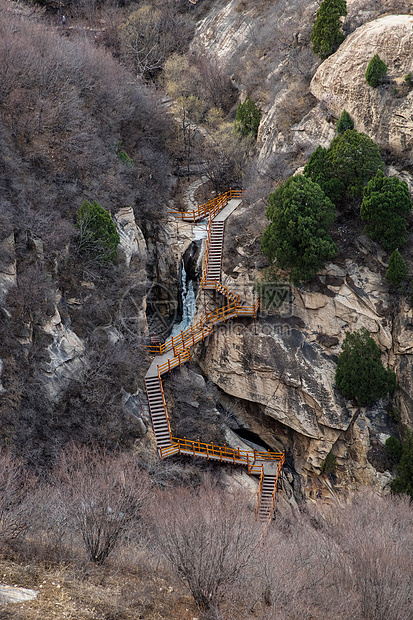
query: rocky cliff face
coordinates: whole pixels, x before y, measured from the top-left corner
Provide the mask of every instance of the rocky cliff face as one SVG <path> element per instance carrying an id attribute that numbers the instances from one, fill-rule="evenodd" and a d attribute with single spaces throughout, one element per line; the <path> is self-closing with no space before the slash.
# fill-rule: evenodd
<path id="1" fill-rule="evenodd" d="M 413 86 L 404 82 L 404 77 L 413 70 L 413 63 L 411 53 L 413 42 L 413 15 L 390 15 L 363 25 L 347 38 L 336 53 L 323 62 L 314 75 L 310 87 L 311 93 L 315 96 L 322 107 L 336 117 L 340 116 L 343 109 L 347 110 L 354 120 L 356 129 L 365 133 L 383 147 L 391 151 L 398 157 L 411 158 L 413 147 L 413 118 L 411 113 L 413 102 Z M 370 87 L 365 80 L 365 73 L 368 63 L 375 54 L 379 54 L 381 59 L 387 64 L 388 73 L 384 83 L 377 88 Z"/>
<path id="2" fill-rule="evenodd" d="M 344 490 L 366 483 L 385 489 L 390 477 L 384 451 L 384 443 L 389 434 L 398 432 L 386 412 L 387 402 L 382 401 L 369 408 L 356 408 L 343 399 L 334 386 L 336 361 L 345 333 L 365 326 L 383 351 L 383 362 L 396 370 L 400 386 L 394 402 L 404 423 L 412 423 L 413 376 L 411 363 L 413 318 L 411 306 L 391 296 L 384 278 L 388 257 L 359 230 L 349 230 L 345 225 L 336 227 L 335 234 L 341 248 L 336 261 L 328 266 L 310 286 L 290 289 L 288 300 L 280 309 L 263 314 L 257 322 L 225 326 L 214 335 L 209 345 L 199 350 L 199 362 L 206 375 L 231 397 L 234 425 L 254 432 L 275 449 L 286 448 L 290 466 L 300 474 L 300 493 L 309 498 L 333 492 L 328 479 L 319 475 L 322 464 L 330 450 L 336 456 L 338 465 L 335 486 Z M 289 155 L 296 166 L 305 163 L 310 153 L 320 144 L 327 148 L 336 134 L 335 123 L 344 108 L 350 113 L 358 131 L 363 131 L 390 153 L 397 164 L 387 173 L 409 176 L 399 171 L 410 157 L 413 146 L 412 88 L 403 77 L 412 70 L 413 15 L 388 15 L 375 19 L 383 12 L 398 8 L 390 1 L 381 6 L 361 0 L 349 1 L 345 29 L 349 34 L 337 52 L 321 64 L 310 53 L 309 37 L 317 6 L 311 3 L 251 5 L 234 1 L 222 7 L 218 3 L 199 27 L 193 47 L 202 46 L 232 72 L 233 79 L 240 89 L 253 96 L 264 112 L 258 139 L 260 168 L 275 179 L 280 156 Z M 263 274 L 258 242 L 266 224 L 263 204 L 257 203 L 250 208 L 241 207 L 227 224 L 224 263 L 226 283 L 244 297 L 252 296 L 254 281 Z M 375 90 L 365 82 L 366 65 L 377 52 L 389 67 L 386 81 Z M 271 22 L 272 46 L 268 45 L 267 33 Z M 309 96 L 305 94 L 312 74 Z"/>
<path id="3" fill-rule="evenodd" d="M 384 253 L 362 233 L 339 226 L 336 232 L 340 249 L 336 262 L 328 264 L 312 284 L 296 288 L 282 282 L 275 286 L 273 300 L 286 299 L 278 308 L 275 303 L 262 311 L 258 321 L 245 321 L 222 326 L 216 332 L 208 345 L 199 350 L 199 362 L 206 375 L 232 398 L 233 428 L 249 429 L 274 449 L 287 449 L 287 466 L 300 475 L 295 483 L 297 496 L 314 497 L 332 494 L 330 480 L 319 473 L 329 451 L 336 456 L 338 466 L 334 481 L 335 489 L 347 490 L 366 483 L 383 490 L 391 478 L 383 444 L 389 435 L 398 431 L 386 412 L 387 400 L 368 408 L 359 408 L 343 398 L 335 387 L 336 361 L 346 332 L 365 327 L 370 331 L 383 352 L 383 362 L 396 369 L 401 386 L 396 400 L 404 422 L 409 422 L 411 405 L 411 364 L 410 308 L 396 308 L 384 278 L 386 263 Z M 234 213 L 226 226 L 225 283 L 244 298 L 252 295 L 254 280 L 262 276 L 257 245 L 264 225 L 263 206 L 254 205 L 254 223 L 250 219 L 250 207 L 244 206 Z M 347 238 L 351 243 L 351 251 L 346 250 Z"/>

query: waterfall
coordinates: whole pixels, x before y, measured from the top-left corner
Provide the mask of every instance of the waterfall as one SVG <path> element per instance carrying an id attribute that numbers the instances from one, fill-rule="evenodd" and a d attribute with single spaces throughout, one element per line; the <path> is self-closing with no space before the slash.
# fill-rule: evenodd
<path id="1" fill-rule="evenodd" d="M 181 295 L 182 318 L 180 322 L 174 324 L 170 335 L 174 337 L 191 325 L 196 311 L 196 298 L 193 281 L 188 279 L 183 258 L 182 257 L 180 270 L 181 276 L 180 289 Z M 200 241 L 207 238 L 207 230 L 208 222 L 206 218 L 193 226 L 193 239 L 192 243 L 196 241 Z"/>
<path id="2" fill-rule="evenodd" d="M 170 336 L 175 336 L 192 324 L 196 309 L 196 301 L 193 283 L 191 279 L 187 285 L 187 276 L 183 259 L 181 260 L 181 290 L 182 312 L 182 320 L 174 325 Z"/>

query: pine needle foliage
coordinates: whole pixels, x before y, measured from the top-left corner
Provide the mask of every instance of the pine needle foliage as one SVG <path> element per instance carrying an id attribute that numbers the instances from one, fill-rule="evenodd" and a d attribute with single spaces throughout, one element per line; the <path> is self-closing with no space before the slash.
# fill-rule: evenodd
<path id="1" fill-rule="evenodd" d="M 244 102 L 238 106 L 235 119 L 235 126 L 236 130 L 240 135 L 245 136 L 251 135 L 255 139 L 257 138 L 258 130 L 260 124 L 262 113 L 256 104 L 247 96 Z"/>
<path id="2" fill-rule="evenodd" d="M 337 363 L 335 379 L 338 388 L 346 398 L 355 400 L 359 406 L 366 406 L 383 397 L 394 392 L 396 388 L 396 375 L 392 370 L 384 368 L 381 359 L 381 351 L 365 327 L 352 333 L 347 332 Z"/>
<path id="3" fill-rule="evenodd" d="M 360 213 L 362 219 L 366 224 L 365 231 L 374 241 L 378 241 L 387 251 L 392 251 L 402 246 L 406 243 L 408 236 L 406 216 L 412 210 L 412 204 L 407 183 L 395 177 L 385 177 L 380 169 L 374 178 L 369 181 L 364 189 Z"/>
<path id="4" fill-rule="evenodd" d="M 354 129 L 354 122 L 352 118 L 349 113 L 345 110 L 344 109 L 336 125 L 337 133 L 340 134 L 344 133 L 345 131 Z"/>
<path id="5" fill-rule="evenodd" d="M 120 241 L 120 238 L 115 225 L 110 215 L 100 204 L 95 201 L 92 204 L 85 200 L 78 211 L 76 225 L 79 230 L 79 247 L 80 251 L 92 255 L 97 262 L 102 265 L 113 263 L 117 255 L 117 247 Z"/>
<path id="6" fill-rule="evenodd" d="M 386 278 L 390 284 L 395 286 L 399 286 L 407 276 L 407 267 L 405 262 L 399 251 L 396 249 L 391 255 L 389 261 L 389 265 L 388 269 L 386 273 Z"/>
<path id="7" fill-rule="evenodd" d="M 402 445 L 402 453 L 397 469 L 397 475 L 395 479 L 391 484 L 391 489 L 393 493 L 403 493 L 409 495 L 412 500 L 413 498 L 413 433 L 411 429 L 406 429 L 405 436 Z"/>
<path id="8" fill-rule="evenodd" d="M 347 8 L 345 0 L 324 0 L 320 6 L 316 18 L 311 35 L 311 40 L 313 48 L 313 52 L 323 60 L 332 54 L 344 40 L 345 36 L 341 29 L 342 23 L 339 17 L 347 15 Z"/>
<path id="9" fill-rule="evenodd" d="M 363 133 L 348 129 L 334 138 L 328 150 L 319 146 L 311 156 L 304 170 L 304 175 L 310 178 L 319 185 L 336 206 L 346 200 L 356 200 L 362 197 L 364 187 L 371 178 L 375 176 L 378 170 L 384 168 L 384 163 L 381 157 L 379 148 L 370 137 Z"/>
<path id="10" fill-rule="evenodd" d="M 387 73 L 387 66 L 385 62 L 380 58 L 378 54 L 375 54 L 369 63 L 365 75 L 367 83 L 374 88 L 375 88 L 380 84 L 384 77 Z"/>
<path id="11" fill-rule="evenodd" d="M 272 222 L 265 231 L 261 241 L 261 249 L 270 261 L 277 260 L 277 265 L 280 269 L 291 268 L 291 280 L 296 284 L 314 277 L 325 261 L 334 257 L 337 251 L 336 247 L 328 232 L 328 228 L 333 223 L 335 215 L 334 205 L 318 185 L 300 174 L 290 178 L 273 193 L 269 197 L 266 215 Z"/>

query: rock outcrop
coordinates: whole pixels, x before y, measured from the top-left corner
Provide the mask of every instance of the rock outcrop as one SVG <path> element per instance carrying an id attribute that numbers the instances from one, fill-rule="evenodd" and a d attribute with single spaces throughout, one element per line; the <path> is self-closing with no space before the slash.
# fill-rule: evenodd
<path id="1" fill-rule="evenodd" d="M 45 385 L 51 400 L 56 400 L 67 386 L 68 381 L 74 378 L 84 366 L 86 349 L 84 343 L 68 325 L 63 324 L 59 313 L 57 309 L 54 315 L 43 327 L 44 332 L 53 338 L 52 343 L 46 348 L 50 358 L 48 362 L 42 362 L 41 367 Z"/>
<path id="2" fill-rule="evenodd" d="M 311 93 L 316 97 L 323 109 L 338 117 L 345 108 L 354 120 L 356 129 L 369 135 L 376 143 L 400 156 L 411 158 L 413 150 L 413 86 L 406 83 L 403 78 L 413 70 L 413 63 L 411 51 L 413 46 L 413 15 L 389 15 L 365 24 L 348 36 L 336 53 L 323 62 L 315 73 L 310 86 Z M 365 74 L 368 63 L 375 54 L 379 54 L 388 67 L 388 73 L 382 85 L 376 88 L 371 87 L 366 83 Z M 306 123 L 310 125 L 310 119 L 318 117 L 315 109 L 301 125 L 304 130 Z"/>
<path id="3" fill-rule="evenodd" d="M 396 430 L 386 411 L 387 401 L 380 401 L 371 407 L 360 408 L 343 398 L 335 387 L 336 360 L 346 333 L 366 326 L 382 350 L 384 364 L 394 368 L 400 377 L 400 387 L 396 402 L 404 422 L 410 421 L 413 389 L 413 374 L 410 370 L 413 326 L 412 310 L 407 305 L 398 312 L 384 277 L 387 255 L 366 236 L 343 227 L 341 247 L 337 262 L 328 264 L 312 283 L 296 288 L 282 282 L 275 283 L 274 302 L 285 299 L 280 307 L 275 303 L 262 311 L 258 321 L 242 321 L 225 324 L 216 329 L 208 345 L 198 348 L 198 361 L 207 376 L 232 398 L 230 405 L 223 400 L 223 408 L 230 409 L 235 422 L 232 428 L 242 428 L 254 433 L 275 450 L 285 448 L 289 457 L 286 462 L 300 475 L 296 497 L 316 497 L 334 494 L 328 478 L 319 475 L 329 451 L 336 456 L 338 467 L 334 487 L 343 491 L 365 484 L 384 489 L 392 476 L 386 469 L 384 442 Z M 246 297 L 253 292 L 254 282 L 262 276 L 255 240 L 262 222 L 257 214 L 254 223 L 246 220 L 250 208 L 245 206 L 236 211 L 226 233 L 225 283 L 233 290 Z M 352 253 L 342 253 L 348 241 L 352 244 Z"/>
<path id="4" fill-rule="evenodd" d="M 0 263 L 0 306 L 4 307 L 7 293 L 11 287 L 16 286 L 17 282 L 16 260 L 15 256 L 14 235 L 11 235 L 0 242 L 0 254 L 1 258 Z"/>
<path id="5" fill-rule="evenodd" d="M 118 233 L 120 237 L 120 242 L 118 248 L 118 260 L 125 263 L 126 268 L 130 269 L 131 260 L 136 257 L 139 262 L 146 263 L 147 256 L 146 243 L 142 232 L 136 224 L 132 207 L 124 207 L 117 212 L 113 218 L 117 228 Z"/>

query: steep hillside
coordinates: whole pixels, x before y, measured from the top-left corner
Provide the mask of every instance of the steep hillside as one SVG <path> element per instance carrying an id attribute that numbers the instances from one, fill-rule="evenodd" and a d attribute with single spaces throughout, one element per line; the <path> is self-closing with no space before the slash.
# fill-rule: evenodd
<path id="1" fill-rule="evenodd" d="M 68 440 L 153 448 L 141 382 L 150 360 L 145 345 L 148 336 L 179 315 L 179 263 L 192 238 L 189 225 L 179 227 L 167 214 L 168 207 L 185 205 L 179 174 L 207 175 L 212 181 L 218 173 L 244 175 L 247 201 L 227 225 L 224 268 L 228 281 L 251 293 L 266 264 L 258 245 L 265 226 L 265 204 L 269 191 L 304 163 L 318 145 L 328 146 L 335 134 L 335 122 L 344 106 L 353 114 L 356 125 L 384 147 L 391 174 L 400 172 L 410 151 L 410 120 L 400 120 L 411 96 L 409 83 L 383 85 L 373 92 L 362 79 L 369 55 L 380 46 L 390 67 L 389 80 L 400 80 L 409 70 L 410 15 L 378 16 L 398 9 L 398 2 L 349 2 L 343 29 L 348 36 L 337 52 L 321 64 L 311 49 L 310 36 L 317 5 L 304 0 L 256 4 L 234 0 L 228 3 L 200 3 L 194 7 L 159 4 L 157 28 L 171 36 L 171 24 L 182 29 L 182 56 L 173 56 L 162 77 L 161 68 L 177 47 L 162 48 L 156 68 L 140 68 L 137 48 L 122 38 L 129 16 L 150 18 L 128 6 L 109 9 L 104 2 L 89 14 L 83 5 L 69 13 L 70 24 L 65 30 L 58 21 L 57 8 L 46 2 L 50 13 L 12 9 L 6 1 L 0 18 L 2 163 L 0 301 L 2 309 L 1 371 L 3 439 L 38 467 L 52 460 Z M 406 298 L 390 293 L 384 277 L 388 257 L 362 234 L 360 221 L 343 211 L 332 231 L 340 252 L 313 283 L 297 289 L 288 286 L 288 309 L 265 316 L 253 330 L 220 333 L 207 349 L 198 351 L 199 366 L 222 391 L 210 386 L 198 394 L 208 416 L 218 414 L 219 436 L 230 429 L 252 431 L 268 445 L 289 451 L 289 469 L 299 497 L 311 495 L 324 461 L 332 449 L 340 466 L 337 487 L 367 482 L 385 487 L 390 477 L 382 443 L 388 434 L 401 430 L 388 419 L 386 408 L 398 406 L 403 423 L 411 423 L 410 326 L 411 311 Z M 382 347 L 384 360 L 398 371 L 400 387 L 394 403 L 382 402 L 370 410 L 360 411 L 340 396 L 334 386 L 335 364 L 346 329 L 355 329 L 365 324 Z M 121 238 L 115 265 L 101 265 L 84 252 L 75 214 L 84 200 L 96 201 L 110 213 Z M 236 95 L 241 102 L 247 94 L 263 111 L 257 143 L 240 146 L 232 131 Z M 198 100 L 196 114 L 181 102 Z M 185 49 L 193 30 L 191 19 L 197 22 L 189 53 Z M 163 86 L 175 97 L 175 103 L 164 96 Z M 197 182 L 207 197 L 211 186 Z"/>
<path id="2" fill-rule="evenodd" d="M 0 96 L 1 174 L 1 257 L 0 280 L 2 318 L 0 328 L 2 442 L 12 445 L 33 464 L 41 466 L 67 441 L 78 440 L 127 445 L 146 430 L 137 403 L 127 395 L 136 392 L 141 360 L 146 357 L 132 330 L 121 321 L 122 298 L 133 299 L 142 307 L 148 287 L 147 272 L 174 281 L 178 270 L 175 256 L 165 256 L 158 262 L 158 239 L 162 243 L 162 220 L 171 189 L 171 156 L 166 146 L 171 124 L 153 94 L 108 53 L 88 42 L 81 32 L 66 37 L 62 31 L 31 14 L 9 11 L 9 3 L 4 1 L 0 15 L 1 92 Z M 102 265 L 82 250 L 82 239 L 76 225 L 76 213 L 84 200 L 96 201 L 116 218 L 122 241 L 116 265 Z M 138 332 L 146 328 L 144 310 Z M 137 225 L 145 231 L 147 243 Z"/>

